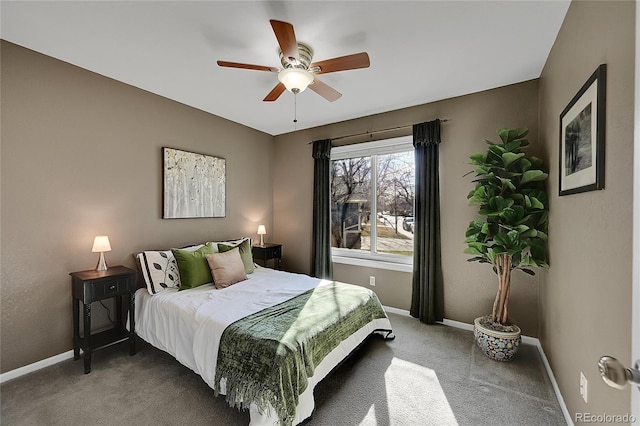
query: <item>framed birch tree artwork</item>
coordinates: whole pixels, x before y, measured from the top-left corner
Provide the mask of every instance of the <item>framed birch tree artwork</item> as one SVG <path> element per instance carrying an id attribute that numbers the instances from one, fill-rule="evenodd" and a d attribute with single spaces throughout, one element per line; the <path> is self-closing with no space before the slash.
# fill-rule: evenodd
<path id="1" fill-rule="evenodd" d="M 163 199 L 164 210 L 163 219 L 186 218 L 200 218 L 225 217 L 226 185 L 226 160 L 223 158 L 163 147 L 163 186 L 164 190 Z"/>

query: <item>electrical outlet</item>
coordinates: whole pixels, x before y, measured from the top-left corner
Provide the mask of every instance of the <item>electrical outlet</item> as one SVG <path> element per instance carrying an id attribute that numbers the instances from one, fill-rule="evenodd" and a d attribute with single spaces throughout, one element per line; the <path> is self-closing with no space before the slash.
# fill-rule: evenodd
<path id="1" fill-rule="evenodd" d="M 375 282 L 375 276 L 370 276 L 369 282 L 370 286 L 374 286 L 376 285 Z"/>
<path id="2" fill-rule="evenodd" d="M 580 388 L 580 394 L 586 404 L 588 401 L 588 381 L 583 373 L 584 372 L 580 372 L 580 385 L 579 390 Z"/>

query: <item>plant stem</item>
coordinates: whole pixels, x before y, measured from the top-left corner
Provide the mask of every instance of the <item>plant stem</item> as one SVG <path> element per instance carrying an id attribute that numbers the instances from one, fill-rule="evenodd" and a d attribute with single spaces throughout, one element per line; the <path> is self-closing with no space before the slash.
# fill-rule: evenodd
<path id="1" fill-rule="evenodd" d="M 498 309 L 500 297 L 502 291 L 501 268 L 501 259 L 499 256 L 496 260 L 496 268 L 498 279 L 498 290 L 494 301 L 491 319 L 492 322 L 498 322 Z"/>
<path id="2" fill-rule="evenodd" d="M 507 267 L 505 273 L 505 295 L 503 307 L 503 316 L 500 322 L 502 324 L 507 324 L 508 320 L 508 304 L 510 292 L 510 277 L 512 269 L 511 267 L 512 263 L 512 260 L 510 256 L 506 256 Z"/>
<path id="3" fill-rule="evenodd" d="M 510 256 L 506 252 L 498 255 L 496 262 L 496 266 L 498 277 L 498 291 L 494 303 L 492 315 L 492 321 L 507 324 L 508 309 L 507 308 L 510 290 L 510 283 L 511 267 L 512 261 Z"/>
<path id="4" fill-rule="evenodd" d="M 497 312 L 500 295 L 501 292 L 500 287 L 500 280 L 498 280 L 498 291 L 496 295 L 496 297 L 494 301 L 492 313 L 491 318 L 492 322 L 497 322 Z"/>

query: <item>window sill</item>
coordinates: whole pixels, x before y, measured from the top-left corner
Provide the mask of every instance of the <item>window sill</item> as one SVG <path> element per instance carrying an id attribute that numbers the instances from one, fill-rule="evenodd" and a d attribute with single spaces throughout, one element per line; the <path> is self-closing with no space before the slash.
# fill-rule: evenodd
<path id="1" fill-rule="evenodd" d="M 332 262 L 342 264 L 388 270 L 411 273 L 413 272 L 413 266 L 410 264 L 405 264 L 365 259 L 356 258 L 343 256 L 332 255 Z"/>

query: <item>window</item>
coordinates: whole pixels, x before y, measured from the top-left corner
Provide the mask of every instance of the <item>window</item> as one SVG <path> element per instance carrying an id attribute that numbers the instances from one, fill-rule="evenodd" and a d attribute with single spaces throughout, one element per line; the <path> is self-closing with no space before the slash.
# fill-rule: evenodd
<path id="1" fill-rule="evenodd" d="M 333 148 L 331 154 L 331 239 L 333 256 L 343 256 L 398 263 L 411 263 L 413 254 L 413 236 L 414 224 L 413 211 L 415 188 L 415 162 L 411 136 Z"/>

